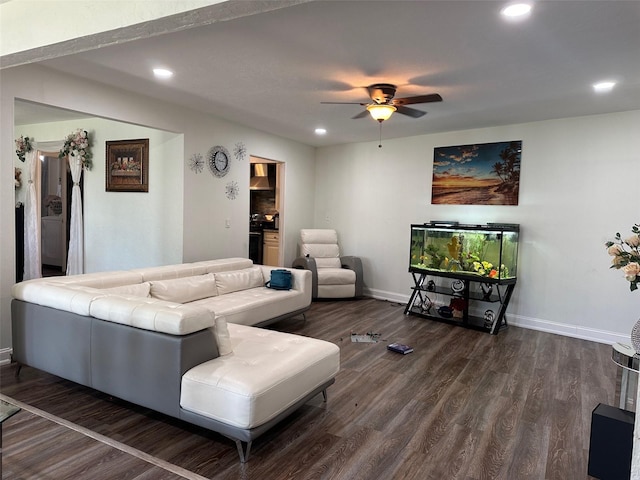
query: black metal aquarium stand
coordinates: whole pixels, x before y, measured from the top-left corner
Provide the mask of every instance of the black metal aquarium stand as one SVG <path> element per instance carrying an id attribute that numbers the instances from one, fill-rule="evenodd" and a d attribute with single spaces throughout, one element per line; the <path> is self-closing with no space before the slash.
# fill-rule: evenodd
<path id="1" fill-rule="evenodd" d="M 505 314 L 516 283 L 516 279 L 496 281 L 494 279 L 447 272 L 434 272 L 414 271 L 410 270 L 414 283 L 411 296 L 404 311 L 405 315 L 413 315 L 490 333 L 497 334 L 500 329 L 508 326 Z M 452 311 L 436 307 L 431 297 L 436 294 L 450 297 L 456 300 L 461 307 L 457 315 Z M 472 305 L 481 308 L 487 308 L 484 316 L 470 314 L 469 310 Z"/>

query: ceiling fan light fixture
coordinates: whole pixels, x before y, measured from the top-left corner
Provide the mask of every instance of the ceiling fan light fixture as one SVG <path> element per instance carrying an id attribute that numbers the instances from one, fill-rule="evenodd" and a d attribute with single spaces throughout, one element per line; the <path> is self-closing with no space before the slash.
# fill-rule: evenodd
<path id="1" fill-rule="evenodd" d="M 395 106 L 386 104 L 373 104 L 367 106 L 366 109 L 374 119 L 380 122 L 388 120 L 391 116 L 397 109 Z"/>

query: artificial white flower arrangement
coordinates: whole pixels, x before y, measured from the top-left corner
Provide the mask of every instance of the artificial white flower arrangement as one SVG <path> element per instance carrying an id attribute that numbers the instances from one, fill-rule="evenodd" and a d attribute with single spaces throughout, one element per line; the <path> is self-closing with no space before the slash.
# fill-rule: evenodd
<path id="1" fill-rule="evenodd" d="M 85 170 L 91 170 L 92 164 L 91 159 L 92 155 L 90 149 L 90 139 L 87 131 L 80 129 L 68 135 L 65 139 L 64 145 L 59 154 L 59 158 L 63 158 L 68 155 L 72 155 L 80 159 Z"/>
<path id="2" fill-rule="evenodd" d="M 630 282 L 630 291 L 638 290 L 638 283 L 640 283 L 640 224 L 635 224 L 631 229 L 633 234 L 627 238 L 622 239 L 620 233 L 616 233 L 615 240 L 606 242 L 607 252 L 613 257 L 611 268 L 622 269 L 626 280 Z"/>
<path id="3" fill-rule="evenodd" d="M 31 139 L 28 137 L 21 136 L 15 140 L 16 149 L 16 153 L 20 161 L 25 162 L 25 157 L 26 153 L 32 151 Z"/>

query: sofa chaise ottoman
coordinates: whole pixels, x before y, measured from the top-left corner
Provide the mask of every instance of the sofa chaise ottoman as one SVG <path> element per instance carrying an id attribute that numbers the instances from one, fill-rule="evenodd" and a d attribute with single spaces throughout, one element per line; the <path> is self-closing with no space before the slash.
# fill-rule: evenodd
<path id="1" fill-rule="evenodd" d="M 238 325 L 228 324 L 233 352 L 200 364 L 187 371 L 182 378 L 180 418 L 227 435 L 236 441 L 240 457 L 243 462 L 248 458 L 251 441 L 321 391 L 326 402 L 326 388 L 334 382 L 334 378 L 339 370 L 339 348 L 332 343 L 296 335 Z"/>

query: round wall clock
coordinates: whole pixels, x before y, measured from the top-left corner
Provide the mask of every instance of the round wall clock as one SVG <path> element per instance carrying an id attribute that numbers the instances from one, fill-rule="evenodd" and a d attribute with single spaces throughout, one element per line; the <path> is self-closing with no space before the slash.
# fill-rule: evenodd
<path id="1" fill-rule="evenodd" d="M 223 177 L 228 173 L 230 166 L 230 155 L 226 148 L 219 146 L 214 146 L 209 151 L 207 155 L 207 160 L 209 168 L 215 177 Z"/>

